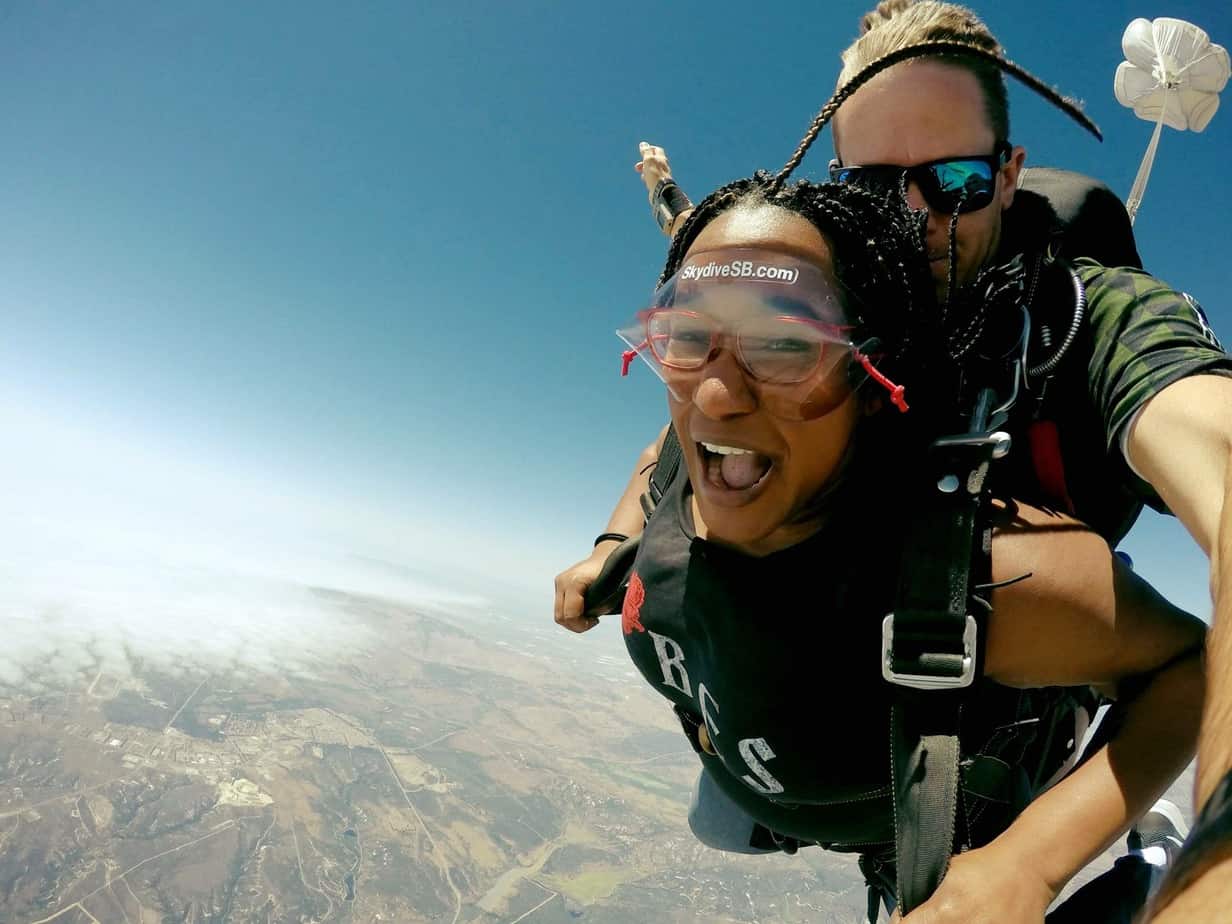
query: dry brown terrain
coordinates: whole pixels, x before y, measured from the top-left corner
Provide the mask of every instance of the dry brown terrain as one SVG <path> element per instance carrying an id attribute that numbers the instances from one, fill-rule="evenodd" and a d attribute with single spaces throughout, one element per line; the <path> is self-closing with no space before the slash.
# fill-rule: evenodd
<path id="1" fill-rule="evenodd" d="M 579 639 L 545 626 L 430 614 L 390 602 L 322 592 L 344 619 L 381 641 L 361 653 L 321 663 L 311 675 L 151 670 L 136 662 L 123 670 L 102 668 L 58 689 L 0 688 L 0 920 L 17 924 L 112 922 L 442 922 L 475 924 L 730 921 L 860 921 L 865 895 L 851 859 L 807 849 L 795 857 L 739 858 L 704 849 L 691 838 L 683 817 L 696 764 L 668 710 L 629 672 L 617 634 L 606 628 Z"/>

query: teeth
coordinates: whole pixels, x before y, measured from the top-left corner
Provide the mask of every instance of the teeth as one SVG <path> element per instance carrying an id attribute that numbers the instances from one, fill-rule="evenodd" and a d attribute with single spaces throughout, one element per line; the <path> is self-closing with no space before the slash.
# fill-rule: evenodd
<path id="1" fill-rule="evenodd" d="M 700 443 L 708 452 L 721 455 L 733 455 L 752 454 L 752 450 L 703 442 Z"/>

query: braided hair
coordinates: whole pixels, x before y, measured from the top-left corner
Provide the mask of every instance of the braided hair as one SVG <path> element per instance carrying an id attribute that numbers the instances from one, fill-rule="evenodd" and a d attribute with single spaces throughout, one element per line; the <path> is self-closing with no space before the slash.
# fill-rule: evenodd
<path id="1" fill-rule="evenodd" d="M 798 514 L 802 519 L 833 503 L 852 504 L 859 522 L 876 522 L 881 509 L 889 517 L 925 467 L 914 467 L 909 460 L 922 459 L 928 444 L 952 422 L 959 367 L 950 357 L 924 245 L 926 213 L 912 211 L 901 194 L 879 194 L 851 184 L 817 183 L 801 180 L 777 189 L 770 174 L 760 171 L 722 187 L 701 201 L 674 236 L 659 284 L 678 272 L 690 247 L 708 224 L 728 210 L 766 205 L 781 208 L 806 220 L 824 235 L 832 255 L 834 273 L 841 286 L 847 315 L 855 325 L 852 340 L 875 367 L 877 373 L 904 387 L 911 413 L 901 415 L 886 402 L 881 412 L 863 415 L 857 425 L 859 436 L 849 442 L 839 477 L 833 478 Z M 874 374 L 857 361 L 847 367 L 853 388 Z M 879 389 L 866 392 L 871 396 L 884 394 Z"/>
<path id="2" fill-rule="evenodd" d="M 908 387 L 915 426 L 926 432 L 928 420 L 952 414 L 962 378 L 986 360 L 1004 355 L 1021 334 L 1021 312 L 1012 310 L 1021 300 L 1025 273 L 1021 260 L 983 271 L 973 283 L 960 287 L 944 305 L 938 304 L 924 244 L 927 212 L 912 210 L 901 191 L 874 192 L 852 184 L 814 183 L 803 179 L 781 188 L 766 171 L 761 171 L 717 189 L 699 203 L 673 238 L 659 284 L 678 272 L 690 247 L 704 228 L 719 215 L 736 208 L 772 205 L 801 216 L 826 237 L 834 260 L 834 271 L 844 291 L 846 312 L 856 324 L 853 339 L 864 354 L 877 354 L 876 369 Z M 858 366 L 852 365 L 854 379 L 863 380 Z"/>

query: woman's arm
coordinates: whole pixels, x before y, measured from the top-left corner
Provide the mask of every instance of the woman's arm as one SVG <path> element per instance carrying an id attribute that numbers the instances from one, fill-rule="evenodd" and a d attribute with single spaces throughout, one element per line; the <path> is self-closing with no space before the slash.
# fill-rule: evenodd
<path id="1" fill-rule="evenodd" d="M 1113 555 L 1105 541 L 1075 521 L 1026 507 L 1004 509 L 993 542 L 993 581 L 1002 581 L 1030 572 L 1031 578 L 993 592 L 993 613 L 989 619 L 985 671 L 992 680 L 1019 686 L 1098 684 L 1113 689 L 1125 706 L 1122 724 L 1107 744 L 1070 775 L 1030 804 L 1012 825 L 982 851 L 981 871 L 1000 865 L 1044 884 L 1040 898 L 1051 900 L 1074 874 L 1110 845 L 1153 803 L 1193 756 L 1204 689 L 1200 652 L 1206 628 L 1200 621 L 1171 605 Z"/>
<path id="2" fill-rule="evenodd" d="M 985 674 L 1003 684 L 1024 687 L 1094 684 L 1113 685 L 1150 674 L 1183 652 L 1199 648 L 1206 634 L 1203 622 L 1171 604 L 1113 554 L 1104 539 L 1076 520 L 1022 505 L 998 505 L 994 526 L 993 581 L 998 583 L 1030 572 L 1031 578 L 993 592 L 986 651 Z"/>
<path id="3" fill-rule="evenodd" d="M 587 557 L 555 576 L 555 591 L 554 619 L 560 626 L 575 632 L 584 632 L 597 625 L 597 620 L 583 618 L 585 591 L 593 584 L 609 554 L 619 545 L 618 541 L 609 539 L 598 543 Z M 640 455 L 625 490 L 613 511 L 603 532 L 632 536 L 641 534 L 644 522 L 640 499 L 648 487 L 651 472 L 656 463 L 668 430 L 665 425 L 654 443 L 647 446 Z"/>

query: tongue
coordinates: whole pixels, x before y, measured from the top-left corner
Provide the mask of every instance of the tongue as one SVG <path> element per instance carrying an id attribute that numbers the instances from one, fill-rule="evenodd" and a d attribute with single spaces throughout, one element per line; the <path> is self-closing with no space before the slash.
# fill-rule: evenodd
<path id="1" fill-rule="evenodd" d="M 722 457 L 720 469 L 723 481 L 728 488 L 736 490 L 744 489 L 753 486 L 768 470 L 772 462 L 767 456 L 756 453 L 726 455 Z"/>

